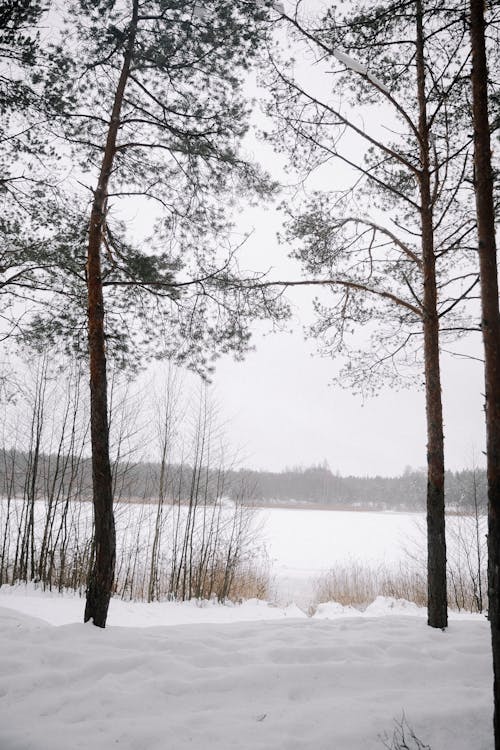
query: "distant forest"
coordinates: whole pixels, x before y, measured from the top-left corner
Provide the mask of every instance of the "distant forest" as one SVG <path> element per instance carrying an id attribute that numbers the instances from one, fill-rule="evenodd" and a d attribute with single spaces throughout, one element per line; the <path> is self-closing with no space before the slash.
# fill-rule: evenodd
<path id="1" fill-rule="evenodd" d="M 424 470 L 407 470 L 399 477 L 373 477 L 341 476 L 323 465 L 315 467 L 287 469 L 279 473 L 245 470 L 233 473 L 248 490 L 250 498 L 257 502 L 282 504 L 291 502 L 355 508 L 368 508 L 390 510 L 424 510 L 426 501 L 426 474 Z M 457 472 L 446 472 L 446 490 L 447 508 L 455 510 L 469 510 L 474 508 L 475 502 L 481 510 L 486 508 L 486 475 L 484 470 L 464 470 Z"/>
<path id="2" fill-rule="evenodd" d="M 399 477 L 371 477 L 341 476 L 326 465 L 292 468 L 277 472 L 244 469 L 232 470 L 200 466 L 138 462 L 117 462 L 114 466 L 114 495 L 118 502 L 155 502 L 161 494 L 165 502 L 187 502 L 194 490 L 209 504 L 219 497 L 250 504 L 287 506 L 304 505 L 343 508 L 412 511 L 424 510 L 426 498 L 426 475 L 424 470 L 407 470 Z M 56 502 L 60 499 L 91 500 L 91 467 L 89 459 L 81 456 L 33 454 L 0 448 L 0 495 L 5 498 L 49 499 Z M 448 510 L 469 511 L 477 505 L 482 512 L 486 509 L 486 477 L 483 469 L 446 472 L 446 494 Z"/>

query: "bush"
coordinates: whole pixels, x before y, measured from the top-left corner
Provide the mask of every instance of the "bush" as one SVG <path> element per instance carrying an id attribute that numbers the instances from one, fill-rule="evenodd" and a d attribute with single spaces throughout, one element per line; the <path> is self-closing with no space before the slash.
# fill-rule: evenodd
<path id="1" fill-rule="evenodd" d="M 385 735 L 379 738 L 387 750 L 431 750 L 431 747 L 418 738 L 413 730 L 408 723 L 404 714 L 400 722 L 396 721 L 392 737 Z"/>

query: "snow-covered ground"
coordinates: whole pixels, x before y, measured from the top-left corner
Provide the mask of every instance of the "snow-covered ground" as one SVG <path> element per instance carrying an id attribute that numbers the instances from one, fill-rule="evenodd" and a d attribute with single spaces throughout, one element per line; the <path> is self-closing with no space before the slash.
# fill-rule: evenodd
<path id="1" fill-rule="evenodd" d="M 435 750 L 491 750 L 491 673 L 488 623 L 479 616 L 454 616 L 446 633 L 427 628 L 424 612 L 411 605 L 379 598 L 363 614 L 331 604 L 320 607 L 313 619 L 294 607 L 282 609 L 255 602 L 234 606 L 180 604 L 137 604 L 112 601 L 107 630 L 80 623 L 83 604 L 78 598 L 3 587 L 0 591 L 0 749 L 5 750 L 75 750 L 82 748 L 136 750 L 365 750 L 383 748 L 382 735 L 392 736 L 394 725 L 404 715 L 418 736 Z"/>
<path id="2" fill-rule="evenodd" d="M 483 616 L 452 614 L 446 633 L 427 628 L 425 611 L 405 602 L 379 598 L 363 612 L 333 603 L 321 603 L 312 619 L 304 614 L 314 577 L 338 563 L 398 565 L 408 544 L 422 544 L 422 518 L 411 514 L 348 513 L 275 509 L 261 512 L 262 536 L 267 546 L 281 607 L 255 601 L 229 606 L 206 603 L 137 603 L 112 600 L 106 631 L 81 623 L 84 603 L 77 595 L 44 593 L 31 587 L 0 588 L 0 750 L 111 750 L 307 750 L 374 750 L 391 745 L 393 729 L 403 716 L 423 742 L 434 750 L 493 750 L 491 720 L 492 673 L 488 624 Z"/>

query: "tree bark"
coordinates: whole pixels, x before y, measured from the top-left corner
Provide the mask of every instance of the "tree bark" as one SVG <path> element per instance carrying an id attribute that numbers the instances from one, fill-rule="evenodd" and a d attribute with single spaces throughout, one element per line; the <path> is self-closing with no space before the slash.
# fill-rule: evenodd
<path id="1" fill-rule="evenodd" d="M 95 191 L 90 220 L 87 261 L 88 317 L 88 335 L 90 378 L 91 441 L 94 519 L 94 558 L 88 581 L 84 621 L 92 620 L 95 626 L 105 627 L 109 603 L 113 588 L 116 553 L 116 541 L 113 505 L 112 478 L 109 451 L 109 431 L 107 393 L 107 380 L 103 289 L 101 267 L 101 249 L 109 181 L 115 157 L 121 110 L 132 58 L 138 19 L 138 0 L 133 0 L 133 10 L 122 67 L 115 95 L 97 187 Z"/>
<path id="2" fill-rule="evenodd" d="M 425 69 L 423 15 L 422 0 L 416 0 L 416 24 L 417 34 L 416 54 L 419 119 L 418 125 L 421 168 L 419 180 L 420 192 L 424 301 L 424 317 L 423 321 L 427 436 L 427 505 L 428 585 L 428 623 L 431 627 L 445 628 L 447 624 L 446 545 L 445 530 L 444 453 L 443 418 L 441 388 L 439 342 L 439 326 L 434 245 L 433 214 L 430 180 L 430 156 L 425 85 Z"/>
<path id="3" fill-rule="evenodd" d="M 470 0 L 470 27 L 472 58 L 472 85 L 473 107 L 475 188 L 478 235 L 478 249 L 481 291 L 482 319 L 481 323 L 484 347 L 485 369 L 485 398 L 487 453 L 488 516 L 488 610 L 491 630 L 494 682 L 494 726 L 495 750 L 500 750 L 500 510 L 500 319 L 498 293 L 497 255 L 495 233 L 495 219 L 488 100 L 484 5 L 483 0 Z"/>

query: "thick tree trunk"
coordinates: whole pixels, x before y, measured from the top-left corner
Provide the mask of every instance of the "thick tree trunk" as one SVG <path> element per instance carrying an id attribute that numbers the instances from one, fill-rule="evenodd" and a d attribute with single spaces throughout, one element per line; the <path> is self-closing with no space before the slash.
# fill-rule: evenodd
<path id="1" fill-rule="evenodd" d="M 432 205 L 430 179 L 429 136 L 426 105 L 423 12 L 421 0 L 416 1 L 417 40 L 416 53 L 419 119 L 420 159 L 421 163 L 420 186 L 422 249 L 424 293 L 424 318 L 423 322 L 427 435 L 427 505 L 428 583 L 428 625 L 444 629 L 447 625 L 446 545 L 445 530 L 444 457 L 443 417 L 442 408 L 439 345 L 439 320 L 437 308 L 437 296 Z"/>
<path id="2" fill-rule="evenodd" d="M 94 517 L 94 556 L 93 565 L 89 578 L 84 618 L 85 622 L 92 619 L 95 625 L 104 628 L 114 579 L 115 555 L 115 530 L 113 510 L 112 480 L 109 453 L 109 434 L 107 404 L 107 387 L 103 300 L 100 255 L 101 234 L 104 217 L 102 190 L 97 187 L 91 217 L 87 266 L 88 282 L 88 329 L 90 372 L 91 439 Z"/>
<path id="3" fill-rule="evenodd" d="M 494 722 L 495 750 L 500 750 L 500 423 L 500 324 L 493 188 L 489 118 L 488 111 L 487 66 L 485 42 L 484 0 L 470 0 L 471 24 L 473 117 L 475 153 L 474 159 L 479 261 L 482 305 L 482 329 L 485 357 L 485 375 L 487 454 L 488 508 L 488 579 L 489 615 L 492 642 L 494 681 Z"/>
<path id="4" fill-rule="evenodd" d="M 428 598 L 428 623 L 431 627 L 442 628 L 447 627 L 447 595 L 445 517 L 444 466 L 444 447 L 439 355 L 439 330 L 437 314 L 428 314 L 426 305 L 424 324 L 424 340 L 426 396 L 427 442 L 427 554 Z M 429 269 L 427 284 L 431 287 L 436 283 L 431 281 L 432 273 Z M 424 300 L 433 297 L 432 293 L 424 289 Z"/>
<path id="5" fill-rule="evenodd" d="M 134 0 L 132 18 L 121 72 L 116 91 L 98 183 L 94 196 L 90 221 L 87 263 L 88 311 L 88 335 L 90 374 L 91 439 L 94 519 L 94 559 L 88 582 L 84 621 L 92 620 L 96 626 L 105 627 L 110 598 L 113 589 L 116 553 L 116 544 L 113 506 L 112 477 L 109 452 L 109 435 L 103 289 L 101 269 L 101 248 L 105 219 L 108 185 L 114 161 L 123 99 L 130 68 L 137 26 L 138 0 Z"/>

